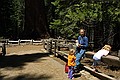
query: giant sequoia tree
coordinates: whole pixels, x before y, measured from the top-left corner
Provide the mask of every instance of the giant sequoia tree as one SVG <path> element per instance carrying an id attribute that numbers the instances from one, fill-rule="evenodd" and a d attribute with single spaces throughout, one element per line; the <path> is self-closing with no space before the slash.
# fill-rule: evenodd
<path id="1" fill-rule="evenodd" d="M 96 46 L 100 45 L 109 44 L 113 45 L 116 49 L 120 49 L 120 41 L 119 43 L 120 37 L 119 39 L 120 34 L 119 30 L 120 30 L 119 26 L 120 24 L 120 2 L 119 2 L 116 0 L 111 1 L 109 0 L 98 0 L 100 1 L 92 0 L 0 0 L 0 38 L 2 35 L 2 37 L 14 39 L 23 38 L 31 39 L 44 38 L 49 37 L 49 31 L 54 32 L 53 37 L 61 36 L 65 38 L 71 39 L 72 38 L 77 38 L 79 28 L 86 28 L 88 33 L 89 39 L 89 41 L 93 42 L 94 40 Z M 50 30 L 49 28 L 50 25 Z"/>
<path id="2" fill-rule="evenodd" d="M 25 0 L 25 32 L 24 30 L 25 34 L 25 37 L 28 38 L 42 38 L 40 37 L 44 38 L 49 36 L 49 29 L 48 31 L 49 27 L 48 29 L 47 19 L 45 7 L 44 0 Z"/>
<path id="3" fill-rule="evenodd" d="M 0 3 L 0 37 L 15 39 L 22 38 L 34 38 L 34 39 L 38 38 L 42 38 L 49 37 L 49 32 L 48 28 L 46 12 L 44 2 L 44 0 L 1 0 Z"/>

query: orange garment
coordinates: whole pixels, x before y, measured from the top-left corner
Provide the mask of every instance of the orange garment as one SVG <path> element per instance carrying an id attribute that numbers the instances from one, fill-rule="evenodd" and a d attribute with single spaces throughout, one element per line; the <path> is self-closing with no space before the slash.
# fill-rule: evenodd
<path id="1" fill-rule="evenodd" d="M 76 65 L 75 62 L 76 57 L 73 55 L 68 55 L 68 66 L 75 66 Z"/>

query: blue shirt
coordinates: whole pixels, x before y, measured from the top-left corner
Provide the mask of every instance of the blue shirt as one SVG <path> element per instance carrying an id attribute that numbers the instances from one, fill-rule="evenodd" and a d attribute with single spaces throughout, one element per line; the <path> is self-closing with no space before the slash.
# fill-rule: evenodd
<path id="1" fill-rule="evenodd" d="M 82 45 L 80 48 L 87 48 L 88 46 L 88 38 L 85 36 L 81 37 L 83 36 L 79 36 L 78 39 L 78 43 Z"/>

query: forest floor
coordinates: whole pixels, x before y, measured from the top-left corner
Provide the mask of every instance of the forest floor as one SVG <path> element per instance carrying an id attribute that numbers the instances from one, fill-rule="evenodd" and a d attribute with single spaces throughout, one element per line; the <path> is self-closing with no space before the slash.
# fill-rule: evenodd
<path id="1" fill-rule="evenodd" d="M 47 53 L 43 52 L 43 50 L 42 46 L 38 45 L 37 46 L 35 45 L 26 45 L 22 46 L 17 46 L 7 47 L 7 55 L 3 58 L 0 59 L 0 80 L 70 80 L 67 78 L 67 74 L 64 72 L 64 68 L 65 62 L 58 58 L 54 57 L 49 57 L 51 56 Z M 81 70 L 81 74 L 83 75 L 80 75 L 76 78 L 73 80 L 81 80 L 79 79 L 85 80 L 89 80 L 93 79 L 95 80 L 99 80 L 99 79 L 91 75 L 87 72 L 83 70 L 82 72 Z"/>
<path id="2" fill-rule="evenodd" d="M 106 64 L 102 62 L 101 63 L 99 66 L 99 68 L 97 68 L 98 72 L 103 73 L 114 78 L 118 80 L 120 80 L 120 67 L 110 66 L 109 66 Z M 93 63 L 93 59 L 87 58 L 85 56 L 85 58 L 81 60 L 81 63 L 86 66 L 91 67 Z M 69 52 L 65 49 L 67 48 L 62 48 L 61 50 L 67 53 Z"/>
<path id="3" fill-rule="evenodd" d="M 100 73 L 103 73 L 112 77 L 118 80 L 120 80 L 120 67 L 110 66 L 109 66 L 106 64 L 101 62 L 101 63 L 97 69 Z M 91 67 L 92 63 L 93 65 L 93 60 L 89 58 L 83 58 L 85 59 L 81 60 L 81 63 L 86 66 Z"/>

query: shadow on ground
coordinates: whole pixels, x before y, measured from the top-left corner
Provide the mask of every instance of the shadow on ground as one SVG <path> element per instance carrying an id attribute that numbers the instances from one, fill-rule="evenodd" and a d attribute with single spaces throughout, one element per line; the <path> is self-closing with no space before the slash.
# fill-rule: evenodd
<path id="1" fill-rule="evenodd" d="M 0 68 L 10 67 L 19 68 L 27 64 L 24 63 L 29 62 L 37 62 L 38 58 L 39 60 L 39 62 L 45 59 L 41 59 L 39 58 L 46 57 L 50 54 L 46 53 L 32 53 L 34 54 L 30 54 L 18 55 L 13 55 L 7 56 L 0 58 Z"/>
<path id="2" fill-rule="evenodd" d="M 22 74 L 24 75 L 20 75 L 7 78 L 3 78 L 6 76 L 0 76 L 0 80 L 48 80 L 53 77 L 51 76 L 49 76 L 45 74 L 40 75 L 36 76 L 36 74 L 31 75 L 27 74 Z"/>
<path id="3" fill-rule="evenodd" d="M 85 64 L 92 65 L 93 63 L 93 61 L 89 60 L 84 60 L 83 58 L 82 63 L 87 63 Z"/>

